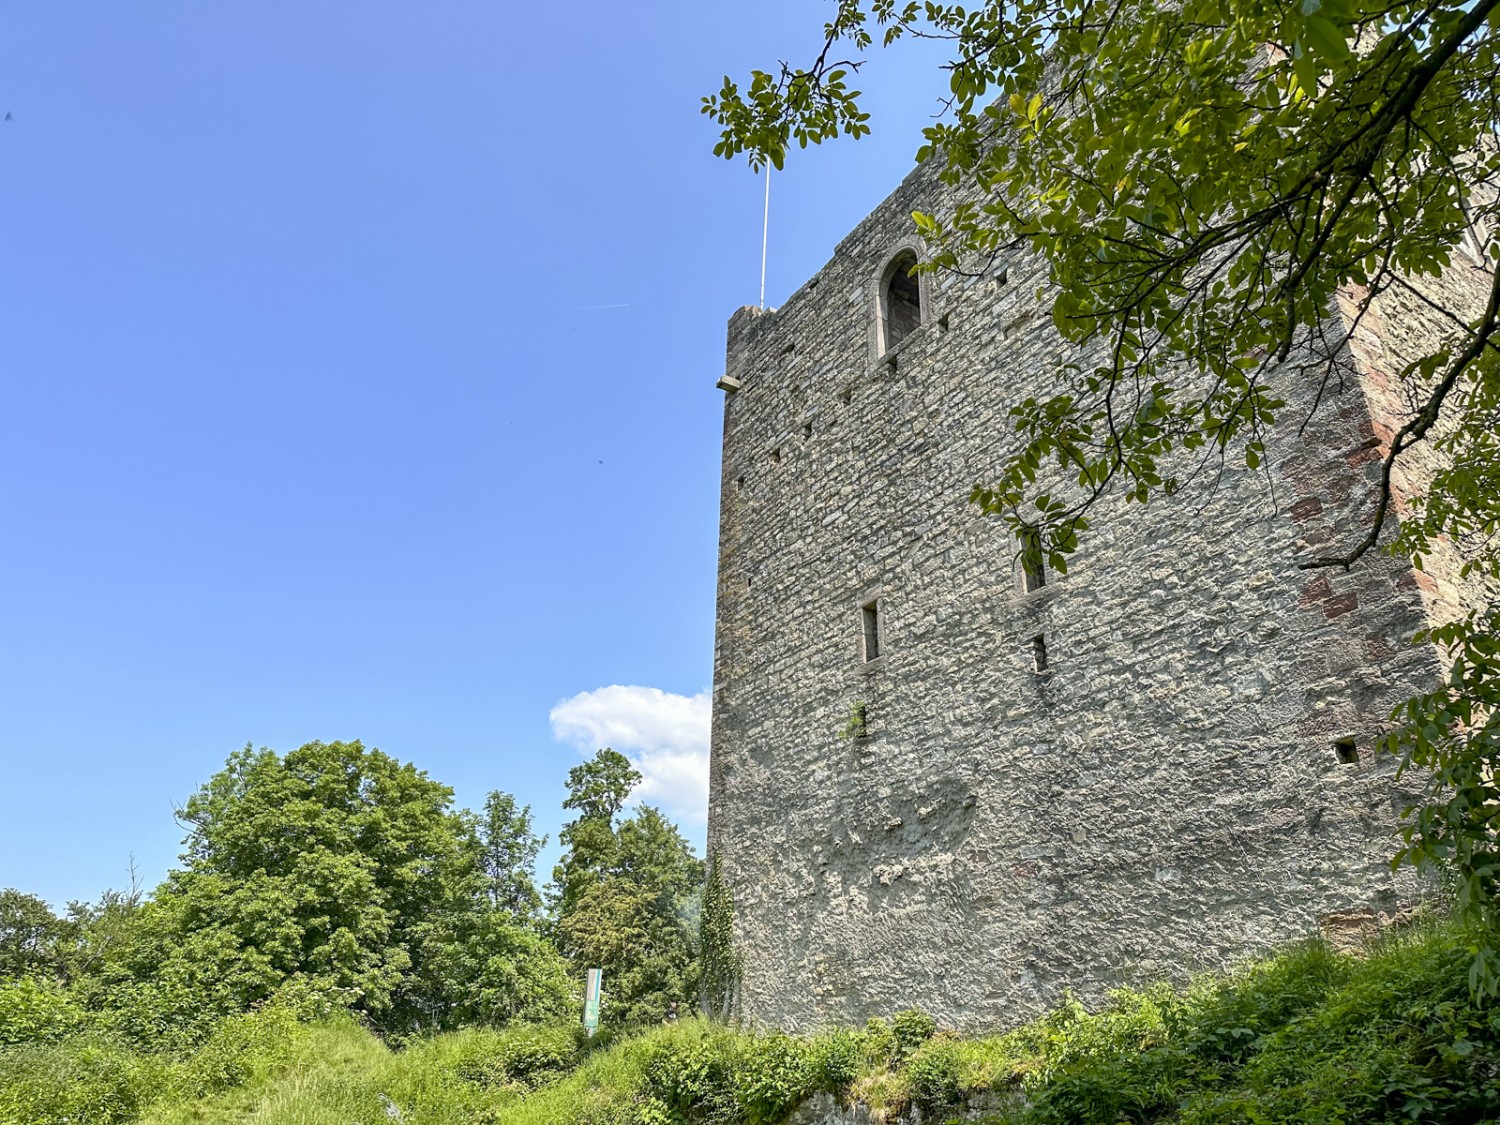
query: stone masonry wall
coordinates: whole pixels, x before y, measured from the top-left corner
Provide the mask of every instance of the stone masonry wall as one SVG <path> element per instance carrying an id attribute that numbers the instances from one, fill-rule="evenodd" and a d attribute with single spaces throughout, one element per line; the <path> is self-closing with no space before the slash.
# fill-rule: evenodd
<path id="1" fill-rule="evenodd" d="M 966 503 L 1014 446 L 1006 411 L 1026 395 L 1046 393 L 1058 365 L 1077 357 L 1051 327 L 1039 263 L 1022 255 L 994 263 L 982 278 L 925 277 L 922 327 L 879 357 L 874 300 L 883 268 L 912 239 L 911 210 L 936 208 L 945 189 L 920 169 L 838 246 L 832 260 L 777 310 L 740 309 L 730 321 L 725 417 L 709 832 L 736 905 L 746 1016 L 791 1028 L 856 1022 L 915 1004 L 966 1031 L 1012 1025 L 1073 991 L 1089 1002 L 1122 983 L 1185 975 L 1317 930 L 1325 921 L 1399 910 L 1422 888 L 1387 865 L 1399 805 L 1391 761 L 1371 753 L 1391 706 L 1437 674 L 1436 654 L 1408 642 L 1428 617 L 1412 568 L 1380 555 L 1348 573 L 1298 571 L 1297 559 L 1362 510 L 1373 471 L 1371 409 L 1360 377 L 1327 394 L 1307 439 L 1295 434 L 1313 390 L 1299 387 L 1268 445 L 1268 472 L 1232 469 L 1171 503 L 1101 509 L 1069 571 L 1026 593 L 1004 528 Z M 882 655 L 863 661 L 860 607 L 878 599 Z M 866 706 L 867 736 L 842 736 L 856 703 Z M 1353 737 L 1359 760 L 1341 763 L 1333 743 Z M 1049 668 L 1033 669 L 1034 638 L 1045 637 Z"/>

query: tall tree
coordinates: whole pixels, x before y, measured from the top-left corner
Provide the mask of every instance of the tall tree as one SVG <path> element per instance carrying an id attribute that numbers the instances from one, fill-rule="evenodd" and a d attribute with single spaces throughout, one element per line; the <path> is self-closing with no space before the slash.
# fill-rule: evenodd
<path id="1" fill-rule="evenodd" d="M 69 920 L 56 916 L 46 902 L 35 896 L 8 888 L 0 892 L 0 979 L 36 975 L 55 977 L 62 976 L 69 961 L 76 928 Z"/>
<path id="2" fill-rule="evenodd" d="M 548 837 L 537 837 L 532 829 L 533 820 L 530 805 L 517 809 L 513 795 L 498 790 L 488 793 L 483 814 L 478 818 L 477 830 L 481 846 L 481 864 L 486 886 L 485 893 L 492 908 L 509 914 L 520 923 L 534 918 L 541 905 L 541 898 L 535 884 L 536 860 Z"/>
<path id="3" fill-rule="evenodd" d="M 422 925 L 429 918 L 463 909 L 473 889 L 475 847 L 465 822 L 452 809 L 452 791 L 416 768 L 356 742 L 310 743 L 284 756 L 246 746 L 178 812 L 187 831 L 182 869 L 173 872 L 144 909 L 145 918 L 130 956 L 134 973 L 165 1021 L 177 1020 L 183 1011 L 239 1011 L 297 976 L 339 997 L 389 1027 L 422 1023 L 423 1004 L 404 984 L 421 977 Z"/>
<path id="4" fill-rule="evenodd" d="M 604 747 L 589 761 L 571 769 L 567 779 L 568 794 L 562 806 L 579 814 L 562 828 L 559 840 L 565 850 L 554 869 L 551 889 L 553 912 L 558 918 L 570 913 L 585 889 L 615 862 L 618 845 L 615 833 L 615 820 L 632 790 L 642 778 L 624 755 Z"/>
<path id="5" fill-rule="evenodd" d="M 511 795 L 496 790 L 487 795 L 483 814 L 462 813 L 473 858 L 468 875 L 460 879 L 447 906 L 427 914 L 415 927 L 414 966 L 402 990 L 430 1028 L 545 1020 L 566 1015 L 573 1010 L 576 990 L 569 966 L 539 927 L 540 898 L 534 883 L 535 858 L 546 841 L 533 835 L 530 807 L 517 808 Z"/>
<path id="6" fill-rule="evenodd" d="M 1464 578 L 1492 592 L 1471 614 L 1430 634 L 1454 659 L 1450 682 L 1410 700 L 1392 744 L 1429 788 L 1406 822 L 1401 860 L 1453 864 L 1464 914 L 1475 928 L 1474 986 L 1500 992 L 1500 613 L 1500 340 L 1500 275 L 1493 269 L 1500 204 L 1500 0 L 1310 0 L 1294 4 L 1249 0 L 998 0 L 968 8 L 939 3 L 840 0 L 811 65 L 753 72 L 744 90 L 729 78 L 702 108 L 724 127 L 715 152 L 781 167 L 787 148 L 870 131 L 850 78 L 867 46 L 918 37 L 947 41 L 949 98 L 918 152 L 950 185 L 968 184 L 965 203 L 914 220 L 934 252 L 922 268 L 977 271 L 997 254 L 1024 246 L 1047 261 L 1054 324 L 1082 347 L 1080 363 L 1059 370 L 1055 394 L 1013 405 L 1018 453 L 972 499 L 1012 528 L 1028 566 L 1044 558 L 1062 571 L 1104 497 L 1157 503 L 1235 459 L 1256 469 L 1290 379 L 1325 387 L 1341 377 L 1344 346 L 1382 301 L 1395 301 L 1425 321 L 1427 345 L 1394 375 L 1406 412 L 1377 444 L 1381 460 L 1362 514 L 1342 527 L 1334 549 L 1300 559 L 1302 567 L 1348 569 L 1379 547 L 1424 563 L 1456 544 Z M 1422 458 L 1435 470 L 1398 522 L 1393 478 Z"/>
<path id="7" fill-rule="evenodd" d="M 703 880 L 703 867 L 677 828 L 658 810 L 647 805 L 617 824 L 616 819 L 640 776 L 623 756 L 605 748 L 591 761 L 570 771 L 568 806 L 581 814 L 561 831 L 566 850 L 555 871 L 553 894 L 559 945 L 577 966 L 604 969 L 607 1021 L 620 1025 L 659 1021 L 672 1003 L 689 1004 L 697 993 L 696 956 L 692 940 Z"/>

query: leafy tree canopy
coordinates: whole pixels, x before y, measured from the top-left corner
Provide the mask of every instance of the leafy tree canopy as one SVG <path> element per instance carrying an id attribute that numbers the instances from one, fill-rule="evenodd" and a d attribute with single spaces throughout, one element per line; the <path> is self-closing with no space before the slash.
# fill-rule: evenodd
<path id="1" fill-rule="evenodd" d="M 493 909 L 509 913 L 518 923 L 532 920 L 542 905 L 535 883 L 535 868 L 537 856 L 546 843 L 546 836 L 538 837 L 533 833 L 531 807 L 527 806 L 517 809 L 513 795 L 499 791 L 487 794 L 484 810 L 475 827 L 481 846 L 481 867 L 485 885 L 484 893 Z"/>
<path id="2" fill-rule="evenodd" d="M 182 862 L 141 911 L 127 942 L 112 951 L 113 1003 L 130 1014 L 132 1032 L 144 1038 L 159 1035 L 173 1022 L 244 1010 L 293 982 L 343 1000 L 393 1031 L 444 1024 L 460 1018 L 538 1016 L 554 1013 L 567 1003 L 570 991 L 562 961 L 510 909 L 491 900 L 498 884 L 513 896 L 518 874 L 485 867 L 486 851 L 472 821 L 452 809 L 452 791 L 417 769 L 357 742 L 312 743 L 284 755 L 246 747 L 188 801 L 178 815 L 188 830 Z M 523 852 L 532 845 L 516 837 L 513 814 L 507 843 Z"/>
<path id="3" fill-rule="evenodd" d="M 948 42 L 949 98 L 917 154 L 965 199 L 945 212 L 913 216 L 933 252 L 921 269 L 981 270 L 995 256 L 1023 246 L 1047 263 L 1054 324 L 1082 348 L 1051 394 L 1014 404 L 1015 455 L 972 499 L 1013 529 L 1025 558 L 1063 570 L 1104 496 L 1144 503 L 1172 494 L 1227 460 L 1260 467 L 1266 435 L 1296 381 L 1326 388 L 1356 327 L 1382 299 L 1399 299 L 1425 320 L 1431 344 L 1396 375 L 1407 412 L 1386 438 L 1364 513 L 1347 521 L 1332 553 L 1299 560 L 1304 568 L 1349 568 L 1378 546 L 1424 563 L 1449 543 L 1458 545 L 1467 581 L 1500 582 L 1500 344 L 1492 339 L 1500 310 L 1500 276 L 1492 269 L 1497 202 L 1500 0 L 1373 3 L 1368 0 L 1182 0 L 1006 0 L 969 7 L 890 0 L 838 0 L 819 54 L 808 66 L 754 72 L 744 87 L 728 78 L 702 108 L 723 127 L 717 153 L 781 167 L 788 148 L 870 130 L 851 80 L 865 48 L 920 36 Z M 1454 657 L 1451 681 L 1410 701 L 1391 745 L 1430 782 L 1426 798 L 1407 821 L 1402 860 L 1454 864 L 1461 904 L 1477 935 L 1473 982 L 1482 992 L 1500 989 L 1497 816 L 1500 805 L 1500 626 L 1492 603 L 1432 634 Z M 1397 521 L 1391 477 L 1425 446 L 1436 474 Z"/>
<path id="4" fill-rule="evenodd" d="M 703 865 L 676 827 L 655 808 L 646 806 L 616 825 L 616 818 L 640 776 L 622 755 L 604 748 L 589 762 L 570 771 L 567 807 L 581 812 L 561 833 L 566 850 L 555 870 L 553 891 L 556 931 L 561 948 L 579 968 L 598 967 L 604 969 L 607 1020 L 616 1025 L 659 1021 L 671 1003 L 690 1004 L 697 988 L 694 934 L 704 875 Z"/>
<path id="5" fill-rule="evenodd" d="M 12 889 L 0 890 L 0 978 L 15 978 L 28 975 L 59 976 L 64 970 L 75 928 L 68 920 L 57 917 L 45 901 L 35 896 Z"/>

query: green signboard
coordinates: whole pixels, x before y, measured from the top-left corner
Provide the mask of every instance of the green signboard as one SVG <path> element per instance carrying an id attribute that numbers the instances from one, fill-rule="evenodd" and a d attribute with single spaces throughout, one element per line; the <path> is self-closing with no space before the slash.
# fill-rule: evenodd
<path id="1" fill-rule="evenodd" d="M 590 1037 L 597 1031 L 599 1024 L 602 987 L 602 968 L 587 969 L 583 1023 L 587 1033 Z"/>

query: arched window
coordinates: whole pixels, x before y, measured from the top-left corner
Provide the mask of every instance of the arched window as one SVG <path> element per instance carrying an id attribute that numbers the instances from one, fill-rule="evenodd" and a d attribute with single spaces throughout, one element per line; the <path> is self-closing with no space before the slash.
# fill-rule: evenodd
<path id="1" fill-rule="evenodd" d="M 896 256 L 886 269 L 880 292 L 880 316 L 882 332 L 881 353 L 891 349 L 920 325 L 922 320 L 921 296 L 919 278 L 911 273 L 917 262 L 916 253 L 906 249 Z"/>

